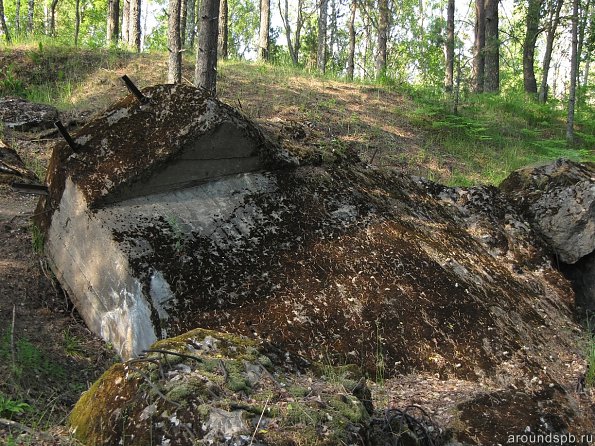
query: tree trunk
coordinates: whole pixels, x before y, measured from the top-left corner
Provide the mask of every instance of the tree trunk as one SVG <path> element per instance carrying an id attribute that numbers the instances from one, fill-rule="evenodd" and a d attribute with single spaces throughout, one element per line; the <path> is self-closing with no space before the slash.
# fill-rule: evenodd
<path id="1" fill-rule="evenodd" d="M 357 8 L 357 0 L 351 0 L 350 10 L 349 27 L 349 50 L 347 64 L 347 78 L 352 81 L 354 77 L 355 59 L 356 36 L 355 27 L 355 20 Z"/>
<path id="2" fill-rule="evenodd" d="M 223 59 L 228 59 L 228 0 L 220 0 L 219 14 L 218 45 L 218 56 Z"/>
<path id="3" fill-rule="evenodd" d="M 168 64 L 168 83 L 180 83 L 181 81 L 182 61 L 180 27 L 180 16 L 182 0 L 169 0 L 168 13 L 168 49 L 169 53 Z"/>
<path id="4" fill-rule="evenodd" d="M 539 32 L 539 28 L 540 12 L 542 4 L 542 0 L 528 0 L 528 9 L 526 17 L 526 29 L 523 47 L 523 74 L 524 88 L 525 92 L 532 94 L 537 94 L 537 83 L 535 75 L 534 63 L 535 55 L 535 48 L 537 39 Z"/>
<path id="5" fill-rule="evenodd" d="M 301 44 L 300 40 L 301 38 L 301 29 L 303 25 L 303 0 L 298 0 L 298 5 L 296 25 L 295 38 L 292 40 L 292 32 L 289 20 L 289 5 L 288 0 L 285 0 L 283 10 L 281 7 L 281 0 L 279 0 L 279 9 L 285 32 L 287 41 L 288 48 L 293 65 L 297 66 L 299 62 L 299 52 Z"/>
<path id="6" fill-rule="evenodd" d="M 338 35 L 337 22 L 338 17 L 337 0 L 331 0 L 331 11 L 330 16 L 328 20 L 330 30 L 329 31 L 329 41 L 327 53 L 327 64 L 330 57 L 332 64 L 335 60 L 335 48 L 337 44 Z"/>
<path id="7" fill-rule="evenodd" d="M 544 53 L 542 69 L 542 77 L 539 92 L 539 102 L 544 104 L 547 100 L 548 94 L 548 84 L 547 84 L 553 49 L 553 45 L 557 29 L 560 19 L 560 14 L 563 3 L 564 0 L 554 0 L 550 6 L 550 9 L 546 37 L 546 48 Z"/>
<path id="8" fill-rule="evenodd" d="M 29 0 L 28 3 L 28 9 L 27 26 L 26 30 L 28 35 L 32 35 L 33 34 L 34 24 L 34 12 L 35 0 Z"/>
<path id="9" fill-rule="evenodd" d="M 572 31 L 571 56 L 570 65 L 571 63 L 570 78 L 570 82 L 568 104 L 568 111 L 566 137 L 567 143 L 572 145 L 574 138 L 574 116 L 576 96 L 576 85 L 578 61 L 577 57 L 578 37 L 578 15 L 579 9 L 578 4 L 578 0 L 573 0 Z"/>
<path id="10" fill-rule="evenodd" d="M 15 0 L 15 35 L 20 35 L 20 0 Z"/>
<path id="11" fill-rule="evenodd" d="M 445 47 L 445 91 L 449 93 L 453 91 L 454 65 L 455 36 L 454 34 L 455 0 L 448 0 L 447 11 L 446 36 Z"/>
<path id="12" fill-rule="evenodd" d="M 181 46 L 183 47 L 185 43 L 185 39 L 187 26 L 187 0 L 183 0 L 181 1 L 180 10 L 180 36 Z"/>
<path id="13" fill-rule="evenodd" d="M 187 35 L 183 37 L 186 39 L 187 47 L 192 48 L 194 45 L 194 41 L 196 29 L 196 20 L 195 16 L 196 4 L 196 0 L 186 0 L 187 12 L 187 25 L 186 27 Z"/>
<path id="14" fill-rule="evenodd" d="M 326 48 L 327 40 L 327 22 L 328 0 L 320 0 L 319 7 L 318 23 L 317 46 L 317 66 L 318 70 L 324 73 L 326 68 L 326 58 L 327 52 Z"/>
<path id="15" fill-rule="evenodd" d="M 486 0 L 485 5 L 485 17 L 486 21 L 485 30 L 485 58 L 484 89 L 485 92 L 499 92 L 499 50 L 500 44 L 499 40 L 498 17 L 498 12 L 499 0 Z"/>
<path id="16" fill-rule="evenodd" d="M 123 0 L 122 19 L 121 41 L 126 45 L 130 45 L 130 0 Z"/>
<path id="17" fill-rule="evenodd" d="M 141 4 L 142 0 L 130 0 L 130 12 L 128 24 L 129 28 L 129 44 L 135 48 L 137 52 L 141 52 Z"/>
<path id="18" fill-rule="evenodd" d="M 11 44 L 11 38 L 6 22 L 5 16 L 4 5 L 3 0 L 0 0 L 0 24 L 2 32 L 4 35 L 5 40 L 7 44 Z"/>
<path id="19" fill-rule="evenodd" d="M 50 7 L 50 12 L 49 31 L 49 35 L 52 37 L 56 37 L 55 23 L 56 11 L 58 0 L 52 0 Z"/>
<path id="20" fill-rule="evenodd" d="M 387 55 L 388 27 L 389 29 L 389 13 L 388 0 L 378 0 L 379 14 L 378 30 L 377 43 L 377 53 L 375 63 L 376 78 L 382 77 L 386 73 Z"/>
<path id="21" fill-rule="evenodd" d="M 260 18 L 259 37 L 258 52 L 257 56 L 259 61 L 267 61 L 269 58 L 270 36 L 270 0 L 260 0 Z"/>
<path id="22" fill-rule="evenodd" d="M 76 0 L 75 3 L 75 19 L 74 40 L 74 44 L 76 48 L 78 45 L 81 18 L 80 13 L 80 0 Z"/>
<path id="23" fill-rule="evenodd" d="M 476 93 L 480 93 L 484 91 L 485 63 L 485 13 L 484 0 L 475 0 L 475 9 L 476 13 L 475 22 L 475 33 L 473 59 L 473 91 Z"/>
<path id="24" fill-rule="evenodd" d="M 583 97 L 583 93 L 581 87 L 581 80 L 580 76 L 582 56 L 586 29 L 589 16 L 589 12 L 591 1 L 587 0 L 583 8 L 581 9 L 579 18 L 578 27 L 578 35 L 577 58 L 576 87 L 577 93 L 576 106 L 577 108 L 581 105 Z M 587 53 L 587 57 L 589 56 Z"/>
<path id="25" fill-rule="evenodd" d="M 301 31 L 304 23 L 303 10 L 304 4 L 304 0 L 298 0 L 298 6 L 296 26 L 296 30 L 294 40 L 294 52 L 296 59 L 296 65 L 299 60 L 299 55 L 301 47 Z"/>
<path id="26" fill-rule="evenodd" d="M 107 29 L 107 45 L 113 44 L 113 45 L 117 44 L 119 32 L 119 0 L 109 0 L 108 6 Z"/>
<path id="27" fill-rule="evenodd" d="M 217 49 L 218 33 L 219 0 L 203 0 L 200 9 L 200 22 L 196 55 L 195 83 L 198 87 L 202 87 L 215 96 L 216 92 Z"/>

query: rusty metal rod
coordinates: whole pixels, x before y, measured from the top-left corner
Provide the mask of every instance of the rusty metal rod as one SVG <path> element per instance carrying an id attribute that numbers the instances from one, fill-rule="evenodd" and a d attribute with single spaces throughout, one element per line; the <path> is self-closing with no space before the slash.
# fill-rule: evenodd
<path id="1" fill-rule="evenodd" d="M 75 142 L 61 122 L 62 121 L 56 121 L 54 124 L 62 136 L 71 148 L 75 153 L 78 152 L 81 146 Z"/>
<path id="2" fill-rule="evenodd" d="M 141 104 L 145 104 L 150 101 L 148 100 L 150 99 L 145 96 L 144 96 L 127 75 L 123 75 L 122 78 L 125 84 L 128 89 L 137 99 Z"/>

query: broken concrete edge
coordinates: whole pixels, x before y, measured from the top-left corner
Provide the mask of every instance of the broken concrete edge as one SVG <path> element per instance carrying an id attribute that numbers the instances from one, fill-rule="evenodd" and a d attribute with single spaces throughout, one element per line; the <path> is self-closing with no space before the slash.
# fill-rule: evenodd
<path id="1" fill-rule="evenodd" d="M 46 182 L 50 190 L 49 196 L 39 202 L 36 212 L 36 224 L 44 230 L 48 229 L 54 211 L 58 207 L 68 176 L 83 190 L 89 208 L 93 209 L 118 199 L 118 193 L 128 186 L 139 183 L 164 169 L 166 165 L 179 158 L 184 150 L 197 141 L 210 135 L 228 123 L 247 139 L 254 142 L 254 155 L 259 159 L 259 164 L 250 169 L 281 170 L 295 168 L 300 164 L 298 158 L 274 142 L 257 126 L 232 107 L 212 98 L 203 91 L 190 86 L 177 84 L 173 85 L 160 85 L 143 89 L 143 94 L 151 100 L 148 104 L 140 104 L 132 94 L 120 99 L 73 135 L 74 142 L 81 147 L 75 154 L 65 141 L 58 141 L 54 147 L 47 171 Z"/>

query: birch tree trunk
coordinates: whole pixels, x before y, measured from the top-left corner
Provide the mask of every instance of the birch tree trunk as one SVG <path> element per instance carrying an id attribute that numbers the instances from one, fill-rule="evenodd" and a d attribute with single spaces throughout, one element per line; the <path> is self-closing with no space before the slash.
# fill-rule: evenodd
<path id="1" fill-rule="evenodd" d="M 204 88 L 214 96 L 216 95 L 217 54 L 218 30 L 219 0 L 202 0 L 199 17 L 200 21 L 198 36 L 198 42 L 196 54 L 195 84 L 199 87 Z"/>
<path id="2" fill-rule="evenodd" d="M 3 0 L 0 0 L 0 25 L 3 35 L 4 33 L 4 38 L 7 44 L 11 44 L 11 38 L 6 22 L 5 15 L 4 4 Z"/>
<path id="3" fill-rule="evenodd" d="M 445 91 L 449 93 L 453 92 L 454 72 L 454 58 L 455 42 L 454 27 L 455 5 L 455 0 L 448 0 L 447 9 L 446 39 L 445 46 Z"/>
<path id="4" fill-rule="evenodd" d="M 260 0 L 260 24 L 259 33 L 258 56 L 258 60 L 263 61 L 267 61 L 269 58 L 270 36 L 270 0 Z"/>
<path id="5" fill-rule="evenodd" d="M 15 0 L 15 35 L 20 35 L 20 0 Z"/>
<path id="6" fill-rule="evenodd" d="M 193 48 L 194 44 L 194 40 L 196 31 L 196 20 L 195 16 L 196 4 L 196 0 L 187 0 L 186 4 L 187 8 L 187 27 L 186 25 L 187 35 L 183 37 L 186 39 L 187 47 Z"/>
<path id="7" fill-rule="evenodd" d="M 318 23 L 317 48 L 317 67 L 320 72 L 324 73 L 326 68 L 326 58 L 327 50 L 326 52 L 327 34 L 327 20 L 328 0 L 320 0 L 319 8 Z"/>
<path id="8" fill-rule="evenodd" d="M 27 25 L 26 30 L 28 35 L 32 35 L 33 34 L 34 24 L 34 14 L 35 0 L 29 0 L 28 3 L 28 10 Z"/>
<path id="9" fill-rule="evenodd" d="M 181 82 L 181 60 L 182 62 L 180 27 L 180 13 L 182 0 L 169 0 L 168 13 L 168 50 L 169 54 L 168 63 L 168 82 L 173 84 Z"/>

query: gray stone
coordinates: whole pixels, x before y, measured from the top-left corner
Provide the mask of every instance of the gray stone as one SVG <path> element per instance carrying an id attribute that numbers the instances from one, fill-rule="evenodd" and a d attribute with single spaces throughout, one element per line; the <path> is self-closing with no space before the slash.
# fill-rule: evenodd
<path id="1" fill-rule="evenodd" d="M 519 207 L 532 225 L 548 243 L 562 262 L 572 264 L 595 250 L 595 165 L 591 163 L 576 163 L 562 158 L 554 163 L 542 166 L 525 168 L 514 172 L 501 184 L 500 188 L 512 202 Z"/>
<path id="2" fill-rule="evenodd" d="M 6 97 L 8 98 L 0 98 L 0 120 L 6 128 L 22 131 L 37 131 L 52 128 L 59 115 L 57 109 L 51 105 L 32 103 L 20 98 Z"/>

